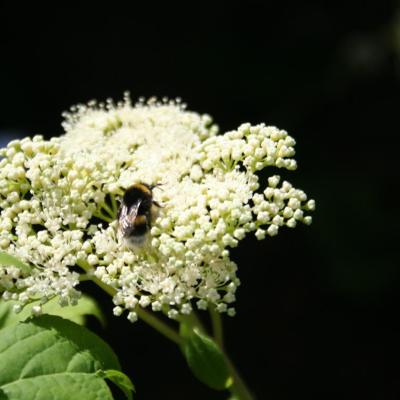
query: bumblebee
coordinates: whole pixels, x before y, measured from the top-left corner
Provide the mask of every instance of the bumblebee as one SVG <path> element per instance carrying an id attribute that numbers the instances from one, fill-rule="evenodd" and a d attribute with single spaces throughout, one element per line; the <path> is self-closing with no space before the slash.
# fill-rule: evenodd
<path id="1" fill-rule="evenodd" d="M 131 247 L 136 247 L 142 245 L 145 241 L 147 234 L 148 233 L 161 205 L 154 200 L 152 191 L 157 185 L 151 185 L 141 182 L 133 185 L 125 190 L 118 213 L 118 235 Z"/>

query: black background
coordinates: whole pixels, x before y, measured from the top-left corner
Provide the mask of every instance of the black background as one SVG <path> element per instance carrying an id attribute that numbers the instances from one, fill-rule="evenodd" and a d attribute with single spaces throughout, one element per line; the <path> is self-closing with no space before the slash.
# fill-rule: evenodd
<path id="1" fill-rule="evenodd" d="M 247 237 L 233 253 L 242 283 L 238 292 L 237 317 L 225 319 L 226 344 L 230 354 L 258 399 L 353 399 L 357 398 L 400 399 L 399 338 L 399 262 L 397 241 L 399 198 L 396 194 L 399 176 L 397 146 L 399 102 L 400 10 L 394 2 L 376 1 L 320 2 L 246 2 L 213 4 L 186 2 L 179 6 L 117 2 L 87 5 L 28 6 L 18 2 L 3 2 L 0 7 L 0 130 L 5 139 L 9 134 L 30 135 L 40 133 L 49 137 L 61 133 L 61 112 L 74 104 L 92 99 L 121 98 L 123 91 L 130 90 L 133 96 L 180 96 L 194 110 L 211 114 L 223 131 L 233 129 L 243 122 L 264 122 L 287 130 L 297 141 L 298 171 L 282 175 L 318 201 L 313 225 L 284 231 L 276 237 L 261 242 Z M 228 393 L 213 392 L 193 378 L 177 348 L 141 322 L 132 325 L 124 319 L 111 317 L 111 303 L 105 295 L 89 287 L 106 308 L 109 326 L 104 330 L 92 320 L 91 327 L 108 340 L 136 385 L 139 399 L 225 399 Z"/>

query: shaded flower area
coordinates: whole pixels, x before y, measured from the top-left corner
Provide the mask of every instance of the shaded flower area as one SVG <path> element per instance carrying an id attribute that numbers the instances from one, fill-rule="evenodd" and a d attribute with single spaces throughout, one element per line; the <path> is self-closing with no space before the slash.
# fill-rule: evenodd
<path id="1" fill-rule="evenodd" d="M 282 130 L 262 124 L 253 126 L 247 123 L 234 130 L 220 135 L 210 116 L 188 111 L 180 101 L 150 99 L 132 105 L 128 94 L 122 102 L 91 103 L 74 107 L 64 115 L 64 135 L 47 141 L 40 136 L 10 142 L 1 152 L 0 171 L 0 249 L 32 266 L 29 272 L 5 264 L 0 267 L 0 287 L 4 299 L 18 300 L 17 311 L 33 300 L 42 299 L 43 303 L 57 295 L 62 306 L 79 301 L 80 293 L 77 287 L 82 276 L 92 277 L 114 289 L 114 315 L 121 315 L 126 309 L 128 320 L 137 320 L 137 307 L 161 311 L 171 318 L 190 313 L 193 306 L 203 310 L 213 304 L 218 311 L 232 316 L 235 312 L 233 305 L 239 282 L 236 265 L 230 258 L 229 249 L 236 246 L 248 234 L 253 232 L 258 239 L 276 235 L 282 227 L 294 228 L 298 223 L 311 224 L 311 217 L 305 214 L 315 208 L 315 201 L 307 199 L 306 194 L 275 174 L 269 177 L 267 187 L 261 187 L 256 172 L 268 167 L 295 170 L 294 150 L 295 140 Z M 161 206 L 143 246 L 132 249 L 118 237 L 117 213 L 124 191 L 133 184 L 141 182 L 156 186 L 153 191 L 154 198 Z M 40 307 L 35 307 L 34 312 L 40 314 Z"/>

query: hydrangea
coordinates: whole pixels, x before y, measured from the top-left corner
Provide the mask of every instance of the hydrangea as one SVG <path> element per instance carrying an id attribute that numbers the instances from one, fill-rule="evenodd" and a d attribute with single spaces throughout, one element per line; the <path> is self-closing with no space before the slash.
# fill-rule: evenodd
<path id="1" fill-rule="evenodd" d="M 214 304 L 218 311 L 234 315 L 235 292 L 240 283 L 235 263 L 230 259 L 230 250 L 252 231 L 258 239 L 276 235 L 282 227 L 294 228 L 299 222 L 311 224 L 311 217 L 305 214 L 315 208 L 315 202 L 277 175 L 269 176 L 267 187 L 261 187 L 257 172 L 270 166 L 292 170 L 297 166 L 293 158 L 295 141 L 285 131 L 262 124 L 257 125 L 243 124 L 237 129 L 220 135 L 210 116 L 188 111 L 180 101 L 141 100 L 133 106 L 126 95 L 123 102 L 117 103 L 78 105 L 64 115 L 64 135 L 47 141 L 40 136 L 13 141 L 0 151 L 0 249 L 17 257 L 32 267 L 29 272 L 7 265 L 0 266 L 0 287 L 4 299 L 18 300 L 17 310 L 38 297 L 44 302 L 57 295 L 62 305 L 77 303 L 80 293 L 77 288 L 81 269 L 115 289 L 114 312 L 118 316 L 127 310 L 130 321 L 135 321 L 137 307 L 149 307 L 154 311 L 162 311 L 172 318 L 191 313 L 193 305 L 202 310 Z M 130 249 L 117 236 L 117 210 L 125 189 L 137 182 L 162 185 L 154 189 L 154 198 L 162 205 L 150 231 L 147 242 L 142 248 Z"/>

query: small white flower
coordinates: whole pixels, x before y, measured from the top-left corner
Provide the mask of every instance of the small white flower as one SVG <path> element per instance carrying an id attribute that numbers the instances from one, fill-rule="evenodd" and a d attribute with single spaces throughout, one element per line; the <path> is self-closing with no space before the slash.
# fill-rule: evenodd
<path id="1" fill-rule="evenodd" d="M 168 311 L 168 317 L 172 319 L 176 319 L 178 316 L 178 311 L 176 309 L 172 309 Z"/>
<path id="2" fill-rule="evenodd" d="M 138 318 L 137 313 L 135 312 L 129 312 L 127 318 L 130 322 L 136 322 Z"/>
<path id="3" fill-rule="evenodd" d="M 306 206 L 308 210 L 313 211 L 314 211 L 316 206 L 315 202 L 316 201 L 312 199 L 308 201 Z"/>
<path id="4" fill-rule="evenodd" d="M 236 314 L 236 310 L 233 308 L 229 308 L 227 311 L 227 315 L 231 317 L 234 317 Z"/>
<path id="5" fill-rule="evenodd" d="M 287 220 L 286 225 L 291 228 L 295 228 L 297 224 L 297 222 L 295 218 L 291 218 Z"/>
<path id="6" fill-rule="evenodd" d="M 13 311 L 16 313 L 20 313 L 22 310 L 22 306 L 19 304 L 15 304 L 13 307 Z"/>
<path id="7" fill-rule="evenodd" d="M 257 229 L 257 232 L 256 230 L 255 235 L 258 240 L 260 240 L 264 239 L 266 235 L 265 230 L 261 229 Z"/>
<path id="8" fill-rule="evenodd" d="M 113 314 L 116 316 L 120 316 L 123 312 L 123 308 L 119 306 L 117 306 L 113 308 Z"/>
<path id="9" fill-rule="evenodd" d="M 38 305 L 34 306 L 32 308 L 32 314 L 35 315 L 40 315 L 42 312 L 42 307 Z"/>
<path id="10" fill-rule="evenodd" d="M 278 234 L 278 226 L 273 224 L 272 224 L 268 227 L 267 232 L 270 236 L 274 236 Z"/>
<path id="11" fill-rule="evenodd" d="M 89 264 L 89 265 L 93 266 L 97 264 L 98 264 L 99 261 L 97 255 L 93 254 L 90 254 L 87 258 L 87 260 Z"/>
<path id="12" fill-rule="evenodd" d="M 309 225 L 312 223 L 312 217 L 310 216 L 305 216 L 303 220 L 304 224 Z"/>

